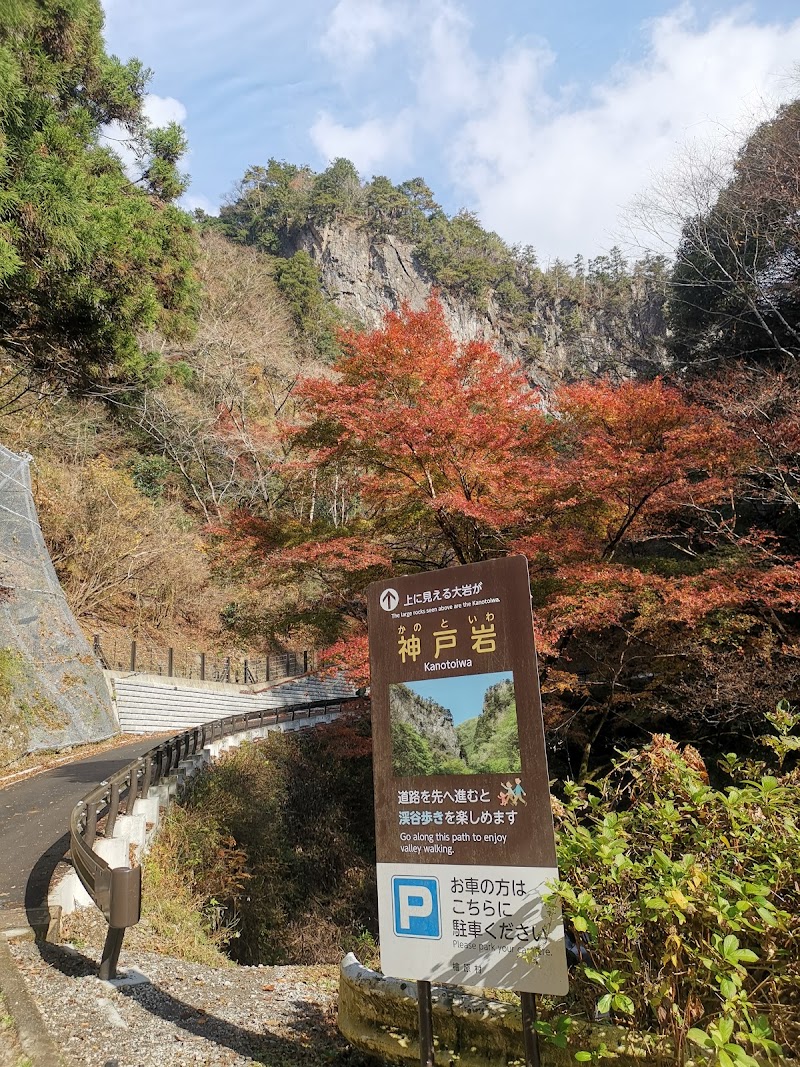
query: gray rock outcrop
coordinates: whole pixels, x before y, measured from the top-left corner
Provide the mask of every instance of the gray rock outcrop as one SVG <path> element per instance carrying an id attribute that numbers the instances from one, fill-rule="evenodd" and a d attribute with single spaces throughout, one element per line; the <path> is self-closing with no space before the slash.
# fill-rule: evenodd
<path id="1" fill-rule="evenodd" d="M 600 373 L 614 373 L 622 376 L 657 371 L 665 362 L 662 339 L 664 330 L 660 303 L 635 298 L 631 310 L 611 324 L 607 308 L 582 316 L 579 329 L 574 326 L 574 303 L 554 297 L 537 300 L 530 328 L 518 328 L 504 312 L 490 292 L 484 311 L 440 288 L 440 296 L 449 327 L 457 341 L 486 340 L 501 354 L 521 360 L 532 380 L 545 389 L 558 382 Z M 420 265 L 412 244 L 394 235 L 374 233 L 363 221 L 339 218 L 324 225 L 308 223 L 285 236 L 283 254 L 288 256 L 304 250 L 318 266 L 324 292 L 342 311 L 372 329 L 380 325 L 387 310 L 396 310 L 405 302 L 415 311 L 422 308 L 436 284 Z"/>
<path id="2" fill-rule="evenodd" d="M 404 684 L 393 684 L 390 688 L 390 711 L 392 722 L 407 725 L 428 741 L 432 750 L 448 757 L 458 758 L 460 754 L 460 744 L 455 728 L 451 711 L 432 700 L 421 697 Z"/>

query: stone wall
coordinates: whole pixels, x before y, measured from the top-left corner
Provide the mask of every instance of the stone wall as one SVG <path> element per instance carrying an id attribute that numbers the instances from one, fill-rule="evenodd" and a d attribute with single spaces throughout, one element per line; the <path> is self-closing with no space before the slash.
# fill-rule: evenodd
<path id="1" fill-rule="evenodd" d="M 343 1036 L 355 1047 L 403 1067 L 416 1067 L 420 1062 L 416 983 L 386 976 L 364 967 L 351 952 L 341 963 L 338 1023 Z M 433 1027 L 436 1067 L 510 1067 L 525 1064 L 520 1004 L 488 999 L 453 986 L 432 986 Z M 575 1067 L 575 1052 L 589 1053 L 592 1062 L 610 1063 L 622 1067 L 695 1067 L 710 1067 L 711 1061 L 695 1046 L 689 1046 L 679 1060 L 671 1040 L 610 1025 L 593 1025 L 574 1021 L 565 1046 L 561 1048 L 544 1038 L 539 1039 L 541 1067 Z M 769 1067 L 792 1067 L 794 1061 L 769 1059 Z"/>

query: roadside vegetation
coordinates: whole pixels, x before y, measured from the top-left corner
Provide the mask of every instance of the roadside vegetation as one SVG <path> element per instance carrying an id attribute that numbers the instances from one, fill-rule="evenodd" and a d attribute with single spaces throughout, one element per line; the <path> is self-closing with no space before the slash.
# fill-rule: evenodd
<path id="1" fill-rule="evenodd" d="M 800 715 L 785 702 L 771 713 L 755 759 L 728 754 L 707 766 L 696 749 L 658 734 L 642 748 L 619 752 L 611 771 L 588 784 L 556 783 L 553 805 L 561 880 L 555 888 L 578 959 L 572 961 L 569 996 L 543 1000 L 542 1035 L 561 1044 L 573 1024 L 603 1020 L 671 1040 L 677 1063 L 704 1048 L 718 1067 L 755 1067 L 755 1057 L 796 1056 L 800 1050 L 800 826 L 800 770 L 797 733 Z M 165 953 L 188 959 L 213 959 L 221 948 L 238 963 L 334 963 L 351 949 L 366 964 L 378 966 L 369 721 L 364 712 L 307 733 L 279 735 L 228 753 L 201 777 L 184 806 L 175 808 L 145 866 L 146 919 Z"/>
<path id="2" fill-rule="evenodd" d="M 791 1059 L 800 1053 L 800 900 L 798 894 L 800 863 L 800 771 L 794 756 L 784 762 L 783 756 L 798 749 L 793 731 L 800 718 L 784 704 L 772 717 L 773 729 L 765 738 L 765 759 L 741 759 L 731 752 L 707 770 L 695 749 L 680 750 L 667 736 L 656 736 L 643 749 L 622 753 L 611 772 L 588 787 L 568 786 L 556 809 L 561 899 L 568 925 L 581 953 L 567 1007 L 589 1019 L 596 1015 L 645 1033 L 661 1033 L 673 1039 L 677 1062 L 704 1049 L 718 1067 L 755 1067 L 756 1059 L 781 1054 Z"/>
<path id="3" fill-rule="evenodd" d="M 266 740 L 227 752 L 197 780 L 184 806 L 172 809 L 144 866 L 146 919 L 168 954 L 195 960 L 197 952 L 225 948 L 231 959 L 244 964 L 332 963 L 351 949 L 368 961 L 374 956 L 377 921 L 371 751 L 368 710 L 364 707 L 342 719 L 307 732 L 270 734 Z"/>

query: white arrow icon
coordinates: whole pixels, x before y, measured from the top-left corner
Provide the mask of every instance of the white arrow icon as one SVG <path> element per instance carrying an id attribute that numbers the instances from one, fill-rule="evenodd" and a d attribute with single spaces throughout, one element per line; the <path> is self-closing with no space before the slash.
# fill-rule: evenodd
<path id="1" fill-rule="evenodd" d="M 381 593 L 379 600 L 380 606 L 386 611 L 392 611 L 399 605 L 399 595 L 396 590 L 392 588 L 388 588 Z"/>

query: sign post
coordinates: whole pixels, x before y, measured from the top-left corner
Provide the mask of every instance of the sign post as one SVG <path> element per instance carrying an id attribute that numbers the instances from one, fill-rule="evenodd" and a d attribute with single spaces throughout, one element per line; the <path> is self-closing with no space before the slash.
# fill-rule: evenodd
<path id="1" fill-rule="evenodd" d="M 417 981 L 516 990 L 522 993 L 567 993 L 567 970 L 561 909 L 544 902 L 548 884 L 558 877 L 526 559 L 516 556 L 374 583 L 368 598 L 381 965 L 384 973 Z M 536 1008 L 526 996 L 524 1016 Z"/>

